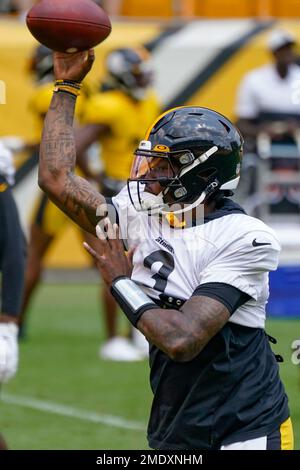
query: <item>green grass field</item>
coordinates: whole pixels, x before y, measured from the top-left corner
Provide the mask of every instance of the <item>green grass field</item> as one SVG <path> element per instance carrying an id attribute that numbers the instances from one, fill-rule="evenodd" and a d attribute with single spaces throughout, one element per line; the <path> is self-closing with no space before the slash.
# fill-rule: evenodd
<path id="1" fill-rule="evenodd" d="M 151 400 L 151 394 L 148 382 L 148 364 L 146 360 L 140 363 L 116 363 L 99 361 L 97 352 L 103 332 L 99 316 L 97 299 L 98 291 L 96 285 L 43 285 L 33 301 L 28 334 L 30 339 L 21 345 L 21 358 L 20 369 L 17 377 L 2 389 L 2 399 L 0 403 L 0 431 L 5 435 L 11 449 L 147 449 L 146 434 L 146 427 Z M 273 350 L 284 355 L 286 361 L 281 366 L 281 374 L 289 395 L 296 439 L 296 449 L 300 449 L 300 369 L 291 363 L 291 342 L 300 337 L 300 320 L 298 321 L 273 321 L 268 323 L 268 332 L 280 340 Z M 126 329 L 124 321 L 120 329 Z"/>

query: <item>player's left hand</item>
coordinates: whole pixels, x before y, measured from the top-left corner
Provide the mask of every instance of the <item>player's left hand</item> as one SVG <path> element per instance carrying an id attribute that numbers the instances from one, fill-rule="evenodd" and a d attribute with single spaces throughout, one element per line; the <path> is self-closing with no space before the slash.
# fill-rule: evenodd
<path id="1" fill-rule="evenodd" d="M 0 384 L 6 382 L 14 376 L 17 370 L 18 366 L 18 329 L 17 325 L 11 322 L 3 323 L 0 322 Z"/>
<path id="2" fill-rule="evenodd" d="M 110 220 L 107 217 L 102 223 L 104 223 L 105 233 L 99 225 L 96 227 L 96 231 L 98 239 L 95 238 L 92 248 L 89 243 L 84 242 L 84 248 L 94 257 L 98 269 L 105 283 L 110 286 L 114 279 L 120 276 L 131 276 L 132 268 L 132 262 L 133 250 L 129 251 L 126 256 L 123 244 L 119 234 L 119 228 L 117 224 L 112 224 Z"/>

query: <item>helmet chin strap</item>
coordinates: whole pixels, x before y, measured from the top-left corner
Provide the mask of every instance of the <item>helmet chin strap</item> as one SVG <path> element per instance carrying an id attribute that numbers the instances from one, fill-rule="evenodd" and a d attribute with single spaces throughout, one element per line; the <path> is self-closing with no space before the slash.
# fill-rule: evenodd
<path id="1" fill-rule="evenodd" d="M 174 211 L 168 206 L 168 210 L 166 211 L 162 209 L 160 212 L 161 213 L 165 215 L 171 213 L 175 215 L 180 214 L 182 214 L 189 211 L 193 209 L 199 205 L 205 200 L 206 196 L 206 195 L 205 191 L 203 191 L 197 200 L 192 203 L 193 204 L 188 204 L 187 207 L 182 208 Z"/>
<path id="2" fill-rule="evenodd" d="M 153 215 L 161 212 L 161 209 L 166 205 L 163 200 L 163 196 L 161 191 L 158 195 L 157 195 L 147 192 L 144 191 L 142 194 L 142 198 L 140 203 L 141 209 L 141 211 L 150 211 Z"/>
<path id="3" fill-rule="evenodd" d="M 141 211 L 150 211 L 151 215 L 160 214 L 166 215 L 171 213 L 175 215 L 184 213 L 189 211 L 195 208 L 205 200 L 206 194 L 204 190 L 193 204 L 189 204 L 185 207 L 173 211 L 163 200 L 163 196 L 161 192 L 157 195 L 145 192 L 143 194 L 143 198 L 140 204 L 141 208 Z"/>

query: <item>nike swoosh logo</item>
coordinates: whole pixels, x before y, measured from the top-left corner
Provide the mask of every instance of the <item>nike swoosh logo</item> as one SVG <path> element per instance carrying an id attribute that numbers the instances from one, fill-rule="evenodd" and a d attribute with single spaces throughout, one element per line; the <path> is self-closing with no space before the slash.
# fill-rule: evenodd
<path id="1" fill-rule="evenodd" d="M 271 243 L 260 243 L 256 241 L 256 240 L 255 238 L 252 242 L 252 244 L 254 247 L 267 245 L 271 245 Z"/>

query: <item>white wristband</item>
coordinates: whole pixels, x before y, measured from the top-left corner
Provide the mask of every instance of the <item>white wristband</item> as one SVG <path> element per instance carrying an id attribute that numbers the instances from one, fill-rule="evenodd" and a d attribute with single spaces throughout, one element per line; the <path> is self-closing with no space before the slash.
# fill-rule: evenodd
<path id="1" fill-rule="evenodd" d="M 124 312 L 131 323 L 135 326 L 141 316 L 146 310 L 159 308 L 152 299 L 149 298 L 134 281 L 127 277 L 120 277 L 113 281 L 111 288 L 111 292 L 114 297 Z"/>

